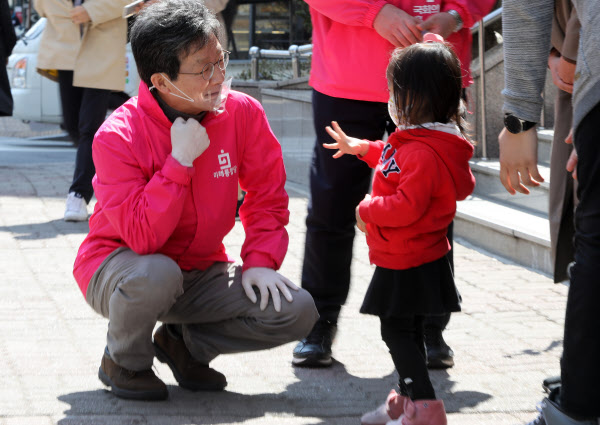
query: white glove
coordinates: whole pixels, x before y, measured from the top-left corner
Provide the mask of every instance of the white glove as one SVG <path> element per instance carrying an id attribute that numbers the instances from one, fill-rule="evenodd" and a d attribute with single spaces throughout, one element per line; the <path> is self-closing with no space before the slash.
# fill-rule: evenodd
<path id="1" fill-rule="evenodd" d="M 210 141 L 205 128 L 196 120 L 191 118 L 186 121 L 179 116 L 174 122 L 171 128 L 171 136 L 172 150 L 171 155 L 182 165 L 189 167 L 193 166 L 193 161 L 203 153 L 210 146 Z"/>
<path id="2" fill-rule="evenodd" d="M 253 303 L 257 303 L 257 297 L 252 286 L 256 286 L 259 290 L 261 299 L 260 304 L 260 310 L 264 311 L 268 305 L 269 291 L 273 299 L 273 304 L 276 312 L 281 312 L 281 301 L 279 291 L 281 291 L 288 302 L 292 302 L 293 298 L 288 288 L 298 291 L 299 287 L 283 276 L 276 272 L 272 269 L 263 267 L 252 267 L 243 272 L 242 277 L 242 286 L 247 296 Z"/>

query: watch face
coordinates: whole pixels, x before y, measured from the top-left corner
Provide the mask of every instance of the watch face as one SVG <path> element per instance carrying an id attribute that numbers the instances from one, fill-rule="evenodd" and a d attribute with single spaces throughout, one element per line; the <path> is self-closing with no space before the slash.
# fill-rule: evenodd
<path id="1" fill-rule="evenodd" d="M 522 124 L 520 119 L 513 115 L 509 115 L 511 114 L 505 116 L 504 121 L 505 126 L 508 131 L 514 134 L 519 134 L 522 130 Z"/>

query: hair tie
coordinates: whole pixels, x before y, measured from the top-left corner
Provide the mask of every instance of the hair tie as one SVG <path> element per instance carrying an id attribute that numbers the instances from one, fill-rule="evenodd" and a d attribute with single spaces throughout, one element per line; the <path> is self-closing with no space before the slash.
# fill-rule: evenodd
<path id="1" fill-rule="evenodd" d="M 423 42 L 430 43 L 435 42 L 444 43 L 444 39 L 443 37 L 439 35 L 434 33 L 429 32 L 423 35 Z"/>

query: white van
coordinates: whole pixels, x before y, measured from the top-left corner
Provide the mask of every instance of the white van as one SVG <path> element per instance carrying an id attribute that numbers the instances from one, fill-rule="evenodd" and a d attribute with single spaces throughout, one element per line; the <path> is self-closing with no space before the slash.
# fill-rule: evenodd
<path id="1" fill-rule="evenodd" d="M 46 24 L 46 18 L 40 18 L 18 41 L 9 59 L 7 68 L 11 91 L 14 101 L 13 117 L 26 121 L 34 121 L 60 124 L 62 120 L 62 110 L 60 102 L 59 89 L 57 83 L 39 74 L 36 70 L 37 56 L 42 33 Z M 126 47 L 126 63 L 124 72 L 125 84 L 125 93 L 115 93 L 115 96 L 121 99 L 137 95 L 140 80 L 129 42 Z"/>

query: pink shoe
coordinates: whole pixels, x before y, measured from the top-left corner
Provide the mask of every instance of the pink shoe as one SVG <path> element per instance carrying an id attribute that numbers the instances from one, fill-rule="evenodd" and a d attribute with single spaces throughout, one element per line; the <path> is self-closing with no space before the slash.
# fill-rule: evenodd
<path id="1" fill-rule="evenodd" d="M 447 425 L 447 419 L 444 405 L 442 400 L 421 400 L 413 401 L 405 397 L 404 414 L 400 419 L 399 424 L 404 425 Z"/>
<path id="2" fill-rule="evenodd" d="M 361 425 L 386 425 L 388 422 L 401 416 L 404 411 L 404 399 L 408 399 L 392 389 L 389 394 L 385 402 L 376 409 L 365 414 L 361 418 Z"/>

